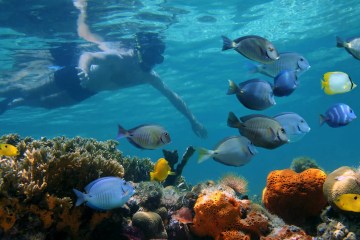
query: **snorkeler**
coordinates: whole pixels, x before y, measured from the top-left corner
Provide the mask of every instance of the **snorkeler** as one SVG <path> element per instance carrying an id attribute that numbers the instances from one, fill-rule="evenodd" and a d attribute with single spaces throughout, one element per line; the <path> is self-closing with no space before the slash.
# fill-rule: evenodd
<path id="1" fill-rule="evenodd" d="M 200 137 L 207 138 L 207 131 L 203 125 L 197 120 L 180 96 L 171 90 L 152 69 L 155 65 L 163 62 L 164 58 L 162 55 L 165 49 L 165 45 L 156 33 L 140 33 L 136 34 L 134 47 L 126 49 L 125 48 L 113 49 L 107 46 L 100 36 L 92 33 L 86 23 L 86 0 L 75 0 L 74 5 L 80 12 L 77 23 L 79 36 L 90 42 L 97 44 L 102 51 L 98 52 L 86 52 L 80 55 L 77 67 L 67 65 L 65 67 L 61 63 L 66 63 L 63 53 L 72 49 L 54 49 L 50 50 L 52 56 L 56 64 L 62 67 L 54 72 L 54 76 L 43 85 L 28 89 L 14 89 L 7 93 L 5 92 L 0 93 L 0 96 L 6 98 L 0 104 L 0 114 L 11 108 L 19 106 L 28 106 L 41 107 L 50 109 L 58 107 L 74 105 L 102 91 L 109 90 L 115 90 L 147 83 L 151 85 L 162 93 L 189 121 L 195 134 Z"/>

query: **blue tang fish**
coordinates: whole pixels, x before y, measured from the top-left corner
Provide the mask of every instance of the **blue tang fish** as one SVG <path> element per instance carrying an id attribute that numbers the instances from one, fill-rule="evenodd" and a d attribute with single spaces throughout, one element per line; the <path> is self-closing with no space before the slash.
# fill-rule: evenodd
<path id="1" fill-rule="evenodd" d="M 129 130 L 124 129 L 122 126 L 118 125 L 118 132 L 117 139 L 120 139 L 126 137 L 131 144 L 138 148 L 143 149 L 148 149 L 152 150 L 158 148 L 171 142 L 171 139 L 169 134 L 163 127 L 158 125 L 153 125 L 145 124 L 136 127 Z"/>
<path id="2" fill-rule="evenodd" d="M 229 80 L 229 86 L 227 95 L 235 94 L 239 101 L 246 107 L 253 110 L 262 110 L 270 107 L 276 104 L 273 93 L 272 86 L 269 82 L 263 80 L 257 79 L 251 79 L 241 83 L 237 86 L 232 80 Z"/>
<path id="3" fill-rule="evenodd" d="M 286 96 L 290 95 L 297 87 L 298 83 L 296 73 L 293 71 L 285 71 L 287 70 L 280 72 L 274 79 L 274 85 L 273 92 L 275 96 L 280 96 L 278 97 Z"/>
<path id="4" fill-rule="evenodd" d="M 118 177 L 103 177 L 93 181 L 85 187 L 85 194 L 76 189 L 73 190 L 77 197 L 76 206 L 78 206 L 84 203 L 88 206 L 94 209 L 99 210 L 108 210 L 121 207 L 126 203 L 135 192 L 134 188 L 128 183 L 124 180 Z"/>
<path id="5" fill-rule="evenodd" d="M 241 136 L 235 136 L 229 137 L 224 139 L 218 143 L 214 150 L 210 150 L 205 148 L 198 148 L 199 155 L 198 162 L 200 163 L 212 157 L 214 160 L 219 162 L 225 165 L 234 166 L 242 166 L 248 163 L 252 158 L 252 157 L 258 153 L 256 147 L 252 144 L 250 140 L 245 137 Z"/>
<path id="6" fill-rule="evenodd" d="M 310 128 L 308 124 L 299 114 L 292 112 L 285 112 L 278 114 L 273 117 L 273 118 L 280 123 L 280 124 L 285 130 L 290 142 L 295 142 L 299 140 L 307 134 L 310 130 Z"/>
<path id="7" fill-rule="evenodd" d="M 322 126 L 325 122 L 331 127 L 335 128 L 347 125 L 356 118 L 356 116 L 354 112 L 348 105 L 341 103 L 337 103 L 332 106 L 326 111 L 324 115 L 320 113 L 320 126 Z"/>
<path id="8" fill-rule="evenodd" d="M 255 65 L 251 63 L 249 65 L 250 71 L 254 73 L 260 73 L 268 76 L 273 78 L 277 76 L 281 72 L 285 70 L 290 71 L 294 71 L 297 76 L 299 77 L 305 72 L 310 69 L 311 66 L 306 58 L 300 54 L 295 52 L 283 52 L 285 53 L 280 53 L 280 58 L 277 60 L 273 62 L 267 64 L 263 64 Z"/>

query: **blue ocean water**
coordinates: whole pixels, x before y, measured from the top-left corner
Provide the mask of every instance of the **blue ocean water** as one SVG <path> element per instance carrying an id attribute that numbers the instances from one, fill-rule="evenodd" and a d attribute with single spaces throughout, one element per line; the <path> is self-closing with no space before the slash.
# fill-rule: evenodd
<path id="1" fill-rule="evenodd" d="M 211 160 L 198 165 L 195 154 L 182 172 L 189 182 L 194 183 L 209 179 L 216 180 L 227 172 L 234 172 L 245 177 L 249 182 L 251 193 L 259 195 L 266 183 L 266 176 L 272 170 L 288 168 L 293 158 L 300 156 L 308 156 L 314 159 L 328 172 L 342 166 L 359 166 L 358 135 L 360 131 L 360 119 L 356 120 L 347 126 L 337 129 L 319 125 L 319 114 L 324 113 L 329 106 L 338 102 L 347 103 L 360 117 L 359 88 L 342 95 L 327 96 L 320 88 L 320 80 L 326 71 L 342 71 L 348 73 L 355 83 L 360 84 L 359 62 L 344 50 L 336 47 L 336 35 L 345 38 L 359 36 L 359 26 L 360 2 L 355 0 L 345 1 L 326 0 L 312 1 L 284 0 L 262 1 L 200 1 L 158 0 L 154 1 L 118 0 L 97 1 L 88 0 L 87 22 L 92 32 L 115 44 L 121 39 L 130 37 L 139 31 L 159 32 L 163 37 L 166 44 L 165 59 L 163 64 L 156 66 L 155 70 L 169 87 L 181 96 L 198 119 L 208 129 L 208 139 L 201 139 L 194 134 L 187 120 L 158 91 L 147 85 L 113 91 L 102 92 L 76 105 L 50 110 L 28 107 L 20 107 L 7 111 L 0 116 L 0 134 L 18 133 L 21 137 L 30 136 L 36 138 L 62 136 L 72 137 L 77 136 L 93 138 L 101 141 L 116 138 L 118 123 L 128 129 L 144 123 L 154 123 L 162 125 L 170 132 L 173 142 L 164 149 L 179 151 L 180 156 L 188 146 L 200 146 L 212 149 L 222 138 L 238 134 L 237 130 L 226 127 L 227 112 L 232 111 L 238 116 L 259 113 L 271 116 L 284 111 L 298 112 L 309 124 L 312 130 L 302 140 L 271 150 L 259 148 L 259 152 L 249 164 L 238 168 L 226 166 Z M 70 43 L 92 46 L 77 35 L 76 26 L 78 11 L 70 0 L 35 1 L 7 0 L 0 2 L 0 85 L 2 89 L 15 85 L 35 85 L 45 81 L 52 72 L 47 61 L 47 50 L 58 43 Z M 233 39 L 245 35 L 260 35 L 272 41 L 280 52 L 294 51 L 303 54 L 311 64 L 310 70 L 301 76 L 299 87 L 288 97 L 276 98 L 277 105 L 260 112 L 249 110 L 242 106 L 235 97 L 226 95 L 229 79 L 239 82 L 255 77 L 270 81 L 271 79 L 263 75 L 249 73 L 246 66 L 250 61 L 234 51 L 221 52 L 222 43 L 221 34 Z M 154 162 L 163 155 L 161 150 L 139 150 L 122 138 L 118 148 L 126 154 L 152 158 Z"/>

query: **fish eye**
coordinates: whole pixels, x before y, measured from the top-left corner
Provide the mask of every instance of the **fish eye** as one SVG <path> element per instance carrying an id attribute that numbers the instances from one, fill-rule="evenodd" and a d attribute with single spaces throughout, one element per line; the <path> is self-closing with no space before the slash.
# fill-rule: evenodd
<path id="1" fill-rule="evenodd" d="M 354 112 L 352 111 L 354 110 L 350 109 L 350 113 Z"/>
<path id="2" fill-rule="evenodd" d="M 274 48 L 270 47 L 267 49 L 272 52 L 273 50 L 274 52 Z"/>
<path id="3" fill-rule="evenodd" d="M 285 129 L 283 128 L 281 128 L 281 132 L 285 134 Z"/>
<path id="4" fill-rule="evenodd" d="M 357 196 L 356 197 L 355 195 L 354 200 L 357 200 Z"/>
<path id="5" fill-rule="evenodd" d="M 5 148 L 8 148 L 8 145 L 5 145 Z"/>
<path id="6" fill-rule="evenodd" d="M 300 61 L 304 61 L 304 59 L 302 58 L 300 58 Z"/>
<path id="7" fill-rule="evenodd" d="M 304 123 L 304 120 L 302 119 L 299 121 L 302 123 Z"/>

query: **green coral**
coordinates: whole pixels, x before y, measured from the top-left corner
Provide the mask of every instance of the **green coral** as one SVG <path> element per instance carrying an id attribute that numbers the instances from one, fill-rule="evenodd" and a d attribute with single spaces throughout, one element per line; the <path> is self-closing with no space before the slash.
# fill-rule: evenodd
<path id="1" fill-rule="evenodd" d="M 301 157 L 294 158 L 291 164 L 290 169 L 298 173 L 300 173 L 310 168 L 314 168 L 318 169 L 323 170 L 316 162 L 315 160 L 309 157 L 305 156 L 299 156 Z"/>

